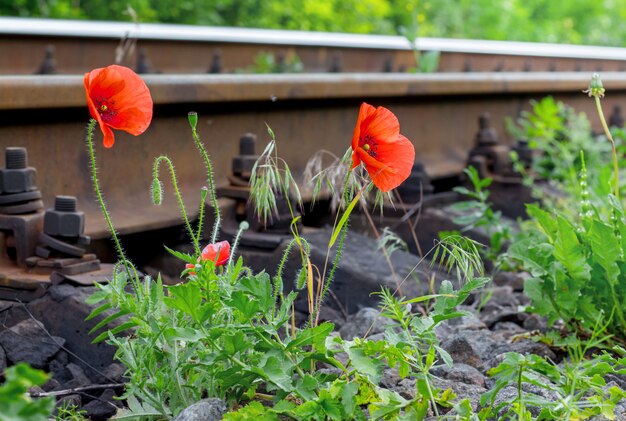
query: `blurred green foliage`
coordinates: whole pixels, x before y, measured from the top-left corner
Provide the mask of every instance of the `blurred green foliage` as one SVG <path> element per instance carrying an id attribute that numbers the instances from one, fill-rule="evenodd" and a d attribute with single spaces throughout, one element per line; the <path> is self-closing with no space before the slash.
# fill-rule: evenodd
<path id="1" fill-rule="evenodd" d="M 141 22 L 155 22 L 304 30 L 383 34 L 397 34 L 400 28 L 418 24 L 417 34 L 422 37 L 440 37 L 553 42 L 623 46 L 626 42 L 626 25 L 622 24 L 626 17 L 626 2 L 622 0 L 571 0 L 564 2 L 549 0 L 375 0 L 153 0 L 0 0 L 0 15 L 10 16 L 93 19 L 100 20 L 132 20 L 134 15 Z"/>

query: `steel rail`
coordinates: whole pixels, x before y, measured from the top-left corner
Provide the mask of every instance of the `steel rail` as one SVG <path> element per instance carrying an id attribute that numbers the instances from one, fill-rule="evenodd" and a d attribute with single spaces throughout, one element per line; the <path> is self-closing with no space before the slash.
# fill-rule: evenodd
<path id="1" fill-rule="evenodd" d="M 591 74 L 573 73 L 462 73 L 422 75 L 392 74 L 255 75 L 145 75 L 155 101 L 155 117 L 149 130 L 139 140 L 120 132 L 116 136 L 116 145 L 109 150 L 98 147 L 100 175 L 114 221 L 122 233 L 138 232 L 180 224 L 180 216 L 164 173 L 166 196 L 163 207 L 151 206 L 149 194 L 152 160 L 160 154 L 168 154 L 177 167 L 179 180 L 189 209 L 196 209 L 200 198 L 199 188 L 205 184 L 205 170 L 196 153 L 186 121 L 187 111 L 196 110 L 200 115 L 199 130 L 214 161 L 218 184 L 227 184 L 231 159 L 238 154 L 238 138 L 244 132 L 257 132 L 261 149 L 267 139 L 265 124 L 270 125 L 278 137 L 279 152 L 297 173 L 301 173 L 308 159 L 321 148 L 341 155 L 349 146 L 360 101 L 391 108 L 400 120 L 402 133 L 414 142 L 418 158 L 435 179 L 459 174 L 465 166 L 469 150 L 473 147 L 478 115 L 487 112 L 491 113 L 496 130 L 505 138 L 504 120 L 528 108 L 528 100 L 553 94 L 581 111 L 588 111 L 594 125 L 600 127 L 593 114 L 593 103 L 583 92 Z M 56 194 L 76 195 L 87 216 L 87 233 L 97 238 L 106 237 L 105 225 L 98 212 L 89 181 L 84 143 L 84 128 L 88 118 L 82 76 L 11 76 L 0 78 L 0 147 L 23 146 L 28 147 L 30 164 L 38 169 L 40 188 L 48 205 Z M 605 104 L 609 113 L 611 106 L 626 102 L 626 74 L 605 73 L 603 79 L 608 92 Z"/>
<path id="2" fill-rule="evenodd" d="M 410 45 L 405 38 L 400 36 L 372 35 L 304 31 L 200 26 L 145 23 L 67 20 L 22 18 L 0 17 L 0 35 L 99 38 L 119 39 L 125 37 L 148 40 L 258 44 L 375 49 L 402 50 L 411 50 Z M 626 48 L 598 46 L 570 45 L 549 43 L 433 38 L 424 37 L 417 40 L 416 45 L 420 50 L 461 53 L 562 58 L 578 58 L 604 60 L 626 60 Z"/>
<path id="3" fill-rule="evenodd" d="M 273 54 L 276 62 L 286 62 L 289 58 L 298 55 L 306 72 L 405 72 L 416 65 L 409 41 L 399 36 L 369 35 L 242 28 L 68 20 L 59 20 L 0 17 L 0 74 L 60 73 L 65 74 L 77 74 L 118 61 L 143 73 L 226 73 L 254 71 L 253 64 L 260 53 Z M 440 51 L 441 57 L 438 72 L 585 71 L 595 70 L 612 71 L 626 71 L 626 49 L 613 47 L 569 45 L 539 43 L 431 38 L 419 38 L 416 45 L 421 51 Z"/>

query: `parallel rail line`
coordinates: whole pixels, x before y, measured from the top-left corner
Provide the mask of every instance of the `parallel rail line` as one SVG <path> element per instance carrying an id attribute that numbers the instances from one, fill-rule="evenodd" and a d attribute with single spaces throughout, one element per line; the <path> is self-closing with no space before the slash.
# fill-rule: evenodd
<path id="1" fill-rule="evenodd" d="M 399 36 L 361 35 L 349 34 L 199 26 L 12 18 L 0 18 L 0 74 L 29 74 L 40 72 L 71 74 L 83 73 L 92 68 L 107 65 L 121 57 L 121 46 L 137 46 L 125 52 L 122 62 L 144 72 L 177 73 L 235 72 L 249 68 L 259 52 L 273 53 L 278 60 L 297 54 L 307 72 L 403 72 L 415 65 L 409 41 Z M 429 38 L 419 38 L 416 45 L 421 51 L 438 51 L 442 54 L 438 72 L 527 71 L 626 71 L 626 49 L 612 47 L 561 45 L 556 44 Z"/>

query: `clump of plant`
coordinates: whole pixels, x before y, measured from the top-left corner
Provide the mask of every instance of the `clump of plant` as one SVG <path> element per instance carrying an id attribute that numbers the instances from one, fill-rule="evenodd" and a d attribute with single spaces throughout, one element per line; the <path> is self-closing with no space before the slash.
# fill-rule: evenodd
<path id="1" fill-rule="evenodd" d="M 601 416 L 611 420 L 616 419 L 615 409 L 618 402 L 626 398 L 626 392 L 615 383 L 611 384 L 607 380 L 614 376 L 626 373 L 626 351 L 618 346 L 611 348 L 611 352 L 603 351 L 589 355 L 593 349 L 603 347 L 608 337 L 603 335 L 605 326 L 596 325 L 589 338 L 582 340 L 574 336 L 563 338 L 553 333 L 546 339 L 553 339 L 552 345 L 566 348 L 569 358 L 558 365 L 553 362 L 534 354 L 522 355 L 515 353 L 506 353 L 503 362 L 487 373 L 496 379 L 493 388 L 481 396 L 481 405 L 489 405 L 481 414 L 485 416 L 497 416 L 501 419 L 511 419 L 516 418 L 520 420 L 532 419 L 547 420 L 551 419 L 580 420 Z M 507 387 L 514 387 L 517 391 L 508 399 L 502 399 L 499 404 L 495 405 L 496 397 Z"/>
<path id="2" fill-rule="evenodd" d="M 604 119 L 599 100 L 605 93 L 598 75 L 594 75 L 589 92 L 596 102 L 606 135 L 611 144 L 612 156 L 611 192 L 605 196 L 602 207 L 594 206 L 589 199 L 588 176 L 585 161 L 586 156 L 581 155 L 581 169 L 577 196 L 580 202 L 575 205 L 578 210 L 575 214 L 542 209 L 539 205 L 528 205 L 528 213 L 538 228 L 527 232 L 526 238 L 512 245 L 508 253 L 522 263 L 532 276 L 525 284 L 525 292 L 532 300 L 532 311 L 547 317 L 551 323 L 561 319 L 571 328 L 583 335 L 588 335 L 600 320 L 607 325 L 606 330 L 613 340 L 624 343 L 626 339 L 626 317 L 624 305 L 626 301 L 626 241 L 626 220 L 623 206 L 619 199 L 619 171 L 615 145 Z"/>
<path id="3" fill-rule="evenodd" d="M 137 135 L 150 120 L 145 87 L 129 69 L 112 66 L 86 74 L 86 86 L 92 119 L 87 132 L 93 175 L 92 180 L 119 257 L 111 280 L 88 300 L 100 304 L 89 317 L 106 316 L 93 329 L 106 329 L 94 341 L 107 340 L 117 347 L 116 358 L 126 366 L 129 381 L 123 396 L 129 407 L 118 412 L 115 420 L 169 419 L 203 397 L 217 397 L 241 409 L 225 416 L 229 420 L 268 419 L 365 419 L 364 408 L 377 418 L 422 416 L 442 405 L 452 405 L 452 393 L 433 389 L 427 372 L 439 359 L 451 364 L 449 356 L 438 346 L 432 329 L 441 321 L 464 314 L 454 308 L 485 281 L 476 275 L 478 257 L 474 244 L 450 237 L 442 241 L 437 256 L 466 276 L 456 291 L 450 282 L 443 283 L 439 293 L 420 298 L 398 298 L 390 291 L 382 290 L 383 313 L 397 322 L 395 328 L 388 330 L 385 341 L 373 342 L 361 339 L 346 342 L 333 334 L 333 323 L 319 323 L 319 311 L 332 282 L 353 208 L 372 184 L 385 193 L 396 187 L 409 176 L 414 156 L 413 144 L 400 134 L 398 120 L 388 109 L 362 104 L 352 142 L 353 169 L 363 163 L 363 177 L 370 177 L 357 192 L 345 180 L 342 195 L 344 211 L 338 214 L 329 241 L 326 261 L 321 269 L 313 266 L 307 242 L 299 233 L 290 195 L 295 186 L 287 164 L 278 157 L 274 136 L 254 168 L 252 182 L 258 215 L 267 218 L 275 212 L 276 194 L 284 195 L 291 209 L 293 237 L 275 274 L 252 272 L 241 259 L 234 260 L 239 236 L 248 226 L 244 221 L 232 244 L 219 240 L 220 216 L 215 196 L 210 159 L 197 133 L 195 113 L 189 116 L 193 137 L 206 165 L 208 188 L 201 193 L 202 203 L 208 194 L 217 213 L 209 245 L 202 248 L 203 203 L 199 209 L 199 223 L 193 227 L 181 197 L 172 161 L 162 155 L 155 160 L 152 196 L 156 204 L 162 203 L 164 187 L 159 177 L 160 164 L 166 165 L 194 252 L 189 254 L 168 250 L 186 263 L 181 284 L 164 287 L 160 278 L 140 277 L 125 255 L 103 201 L 96 174 L 92 132 L 97 121 L 109 146 L 113 145 L 111 128 L 131 129 Z M 398 366 L 403 375 L 417 378 L 416 399 L 408 400 L 377 385 L 384 365 Z M 284 287 L 283 269 L 293 247 L 298 251 L 301 267 L 294 291 Z M 307 325 L 295 326 L 294 303 L 300 289 L 306 294 L 310 315 Z M 432 299 L 434 303 L 425 314 L 415 315 L 407 306 Z M 122 79 L 129 91 L 111 91 Z M 122 125 L 116 116 L 123 120 L 125 113 L 131 122 Z M 336 257 L 330 262 L 329 255 L 334 247 Z M 338 358 L 338 354 L 347 354 L 347 359 Z"/>

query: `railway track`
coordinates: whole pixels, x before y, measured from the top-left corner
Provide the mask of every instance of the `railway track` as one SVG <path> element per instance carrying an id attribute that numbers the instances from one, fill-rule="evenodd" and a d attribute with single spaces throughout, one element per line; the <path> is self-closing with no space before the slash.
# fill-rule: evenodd
<path id="1" fill-rule="evenodd" d="M 397 70 L 412 63 L 412 52 L 403 38 L 151 25 L 89 23 L 0 18 L 0 77 L 0 152 L 11 146 L 26 147 L 29 165 L 38 170 L 38 186 L 46 208 L 52 207 L 57 195 L 76 196 L 79 209 L 85 213 L 85 234 L 102 243 L 109 235 L 91 190 L 84 136 L 89 115 L 86 107 L 82 72 L 112 63 L 121 39 L 131 40 L 136 54 L 142 47 L 153 71 L 162 72 L 143 75 L 155 101 L 154 122 L 139 140 L 119 132 L 114 149 L 98 151 L 100 180 L 115 224 L 121 234 L 137 234 L 180 225 L 179 210 L 168 183 L 163 206 L 152 206 L 149 196 L 153 159 L 163 153 L 173 160 L 188 209 L 198 209 L 201 187 L 205 185 L 204 167 L 196 153 L 185 115 L 192 110 L 200 114 L 198 129 L 213 160 L 218 187 L 230 186 L 233 160 L 238 158 L 240 137 L 245 133 L 257 134 L 257 151 L 261 151 L 268 139 L 266 124 L 277 134 L 279 152 L 297 174 L 302 172 L 308 160 L 321 148 L 340 156 L 348 148 L 361 101 L 390 108 L 400 119 L 403 134 L 413 141 L 418 159 L 434 182 L 453 179 L 463 171 L 476 144 L 479 117 L 487 113 L 499 139 L 486 163 L 493 168 L 497 159 L 507 159 L 507 149 L 517 141 L 506 134 L 504 121 L 529 108 L 529 101 L 551 95 L 590 116 L 594 128 L 599 126 L 592 101 L 581 92 L 589 83 L 591 70 L 605 70 L 602 75 L 608 94 L 604 104 L 608 111 L 626 101 L 626 75 L 619 72 L 626 58 L 626 49 L 574 47 L 444 40 L 420 40 L 420 49 L 442 52 L 440 71 L 429 75 L 381 71 L 384 66 Z M 272 51 L 276 54 L 297 53 L 311 74 L 231 74 L 236 68 L 248 66 L 258 51 Z M 42 65 L 43 51 L 52 44 L 55 50 L 53 75 L 32 75 Z M 214 51 L 221 53 L 221 74 L 207 74 Z M 0 257 L 0 274 L 5 275 L 5 262 L 12 266 L 16 256 Z M 341 57 L 341 67 L 327 72 L 331 57 Z M 16 230 L 10 217 L 0 228 L 2 232 Z M 38 241 L 34 237 L 21 253 L 21 265 L 27 252 Z M 122 62 L 136 68 L 136 57 L 127 54 Z M 4 238 L 4 246 L 16 247 L 12 234 Z"/>
<path id="2" fill-rule="evenodd" d="M 73 21 L 0 17 L 0 74 L 78 74 L 116 62 L 132 67 L 140 73 L 221 73 L 250 72 L 258 53 L 272 53 L 276 71 L 288 71 L 290 58 L 298 56 L 304 72 L 405 72 L 416 65 L 409 42 L 403 37 L 216 27 L 83 21 Z M 416 46 L 422 51 L 437 51 L 441 53 L 438 71 L 444 72 L 581 71 L 626 71 L 626 48 L 580 46 L 534 43 L 423 38 L 418 40 Z"/>

